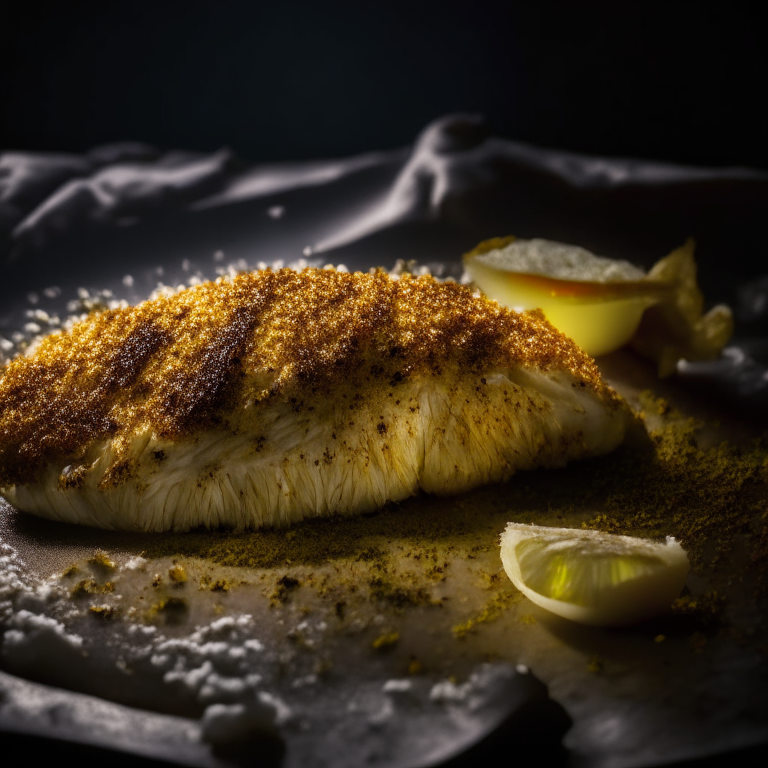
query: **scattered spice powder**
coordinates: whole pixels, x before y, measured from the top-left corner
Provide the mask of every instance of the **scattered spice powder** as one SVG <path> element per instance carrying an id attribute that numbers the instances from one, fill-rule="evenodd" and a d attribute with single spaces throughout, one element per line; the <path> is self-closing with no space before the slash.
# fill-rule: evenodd
<path id="1" fill-rule="evenodd" d="M 116 564 L 103 550 L 97 550 L 94 554 L 88 561 L 89 565 L 93 566 L 94 568 L 106 571 L 111 571 L 116 568 Z"/>
<path id="2" fill-rule="evenodd" d="M 177 564 L 170 568 L 168 572 L 169 579 L 175 584 L 180 585 L 186 583 L 188 579 L 184 567 Z"/>
<path id="3" fill-rule="evenodd" d="M 397 632 L 389 632 L 379 636 L 372 642 L 371 646 L 373 649 L 378 651 L 387 649 L 398 643 L 400 639 L 400 634 Z"/>
<path id="4" fill-rule="evenodd" d="M 647 392 L 640 397 L 640 406 L 652 427 L 647 433 L 639 420 L 635 435 L 610 455 L 573 463 L 562 469 L 521 472 L 506 483 L 488 486 L 457 497 L 420 496 L 363 516 L 314 519 L 294 525 L 290 530 L 208 531 L 133 537 L 132 541 L 147 559 L 181 560 L 202 570 L 200 589 L 226 591 L 242 579 L 223 575 L 219 567 L 253 570 L 273 608 L 288 604 L 300 584 L 323 602 L 340 627 L 354 618 L 357 604 L 373 603 L 378 611 L 432 610 L 446 599 L 443 578 L 461 567 L 490 595 L 463 614 L 454 605 L 449 626 L 458 639 L 505 614 L 520 596 L 499 573 L 486 568 L 498 551 L 498 537 L 508 521 L 529 522 L 545 525 L 594 528 L 615 533 L 655 538 L 674 535 L 688 551 L 694 572 L 706 577 L 708 592 L 694 596 L 684 594 L 673 606 L 674 613 L 701 629 L 720 621 L 729 594 L 724 585 L 744 579 L 744 598 L 768 597 L 768 436 L 738 446 L 725 441 L 707 448 L 700 445 L 701 424 L 680 413 L 668 402 Z M 98 584 L 85 578 L 71 592 L 94 594 Z"/>
<path id="5" fill-rule="evenodd" d="M 115 586 L 114 582 L 109 581 L 103 584 L 99 584 L 92 578 L 84 579 L 77 583 L 70 591 L 70 595 L 75 598 L 80 598 L 89 595 L 99 595 L 114 592 Z"/>
<path id="6" fill-rule="evenodd" d="M 471 617 L 466 621 L 460 624 L 455 625 L 452 630 L 455 638 L 463 638 L 476 629 L 477 625 L 489 622 L 499 618 L 510 605 L 520 600 L 522 594 L 516 589 L 510 584 L 491 598 L 477 615 Z M 520 619 L 525 622 L 525 616 Z"/>
<path id="7" fill-rule="evenodd" d="M 176 597 L 165 597 L 154 603 L 147 612 L 146 618 L 151 619 L 162 617 L 169 623 L 177 623 L 183 620 L 189 611 L 189 607 L 187 602 L 184 598 Z"/>
<path id="8" fill-rule="evenodd" d="M 616 533 L 649 537 L 676 536 L 688 551 L 697 568 L 707 563 L 725 565 L 724 559 L 736 536 L 746 536 L 750 541 L 754 568 L 768 563 L 768 435 L 745 447 L 724 442 L 711 448 L 700 448 L 696 439 L 700 424 L 670 409 L 661 428 L 651 431 L 643 441 L 632 440 L 607 456 L 576 462 L 562 469 L 521 472 L 506 483 L 486 487 L 451 499 L 424 496 L 353 518 L 325 518 L 298 523 L 288 532 L 272 529 L 245 532 L 205 531 L 151 537 L 146 542 L 148 558 L 181 555 L 198 557 L 221 565 L 261 569 L 280 567 L 288 561 L 295 567 L 318 566 L 329 562 L 353 560 L 378 569 L 391 569 L 391 545 L 396 542 L 401 562 L 407 560 L 434 577 L 436 568 L 445 569 L 454 558 L 472 559 L 473 555 L 497 546 L 498 534 L 509 520 L 600 529 Z M 376 589 L 384 585 L 384 579 L 371 585 Z"/>

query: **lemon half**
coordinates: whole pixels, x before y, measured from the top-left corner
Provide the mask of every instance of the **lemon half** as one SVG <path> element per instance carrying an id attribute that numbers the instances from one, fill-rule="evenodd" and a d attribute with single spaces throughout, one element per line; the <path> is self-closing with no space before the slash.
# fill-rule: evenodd
<path id="1" fill-rule="evenodd" d="M 580 247 L 541 239 L 526 240 L 507 237 L 485 241 L 464 256 L 464 266 L 471 279 L 486 295 L 504 305 L 519 310 L 540 308 L 551 323 L 569 336 L 590 355 L 597 356 L 613 351 L 627 343 L 635 334 L 645 310 L 659 302 L 673 290 L 671 282 L 651 279 L 641 270 L 628 262 L 600 257 Z"/>
<path id="2" fill-rule="evenodd" d="M 510 523 L 501 537 L 501 557 L 505 570 L 515 586 L 533 602 L 550 612 L 579 623 L 600 626 L 624 625 L 644 620 L 667 610 L 683 588 L 689 568 L 689 559 L 679 543 L 670 537 L 660 543 L 638 538 L 594 531 L 556 528 Z"/>
<path id="3" fill-rule="evenodd" d="M 655 264 L 647 274 L 629 262 L 599 257 L 580 247 L 542 239 L 523 240 L 510 236 L 485 240 L 464 256 L 464 267 L 471 280 L 489 297 L 508 307 L 519 310 L 539 308 L 553 325 L 567 335 L 592 356 L 607 354 L 630 342 L 636 350 L 657 363 L 660 378 L 674 373 L 679 360 L 709 360 L 717 358 L 733 333 L 733 314 L 726 305 L 717 305 L 704 314 L 704 299 L 699 288 L 692 239 Z"/>

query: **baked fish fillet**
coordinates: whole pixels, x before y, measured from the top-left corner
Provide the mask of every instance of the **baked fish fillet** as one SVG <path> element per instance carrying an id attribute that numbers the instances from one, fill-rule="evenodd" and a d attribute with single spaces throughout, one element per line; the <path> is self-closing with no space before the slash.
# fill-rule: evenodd
<path id="1" fill-rule="evenodd" d="M 593 360 L 536 313 L 515 313 L 458 285 L 421 277 L 285 269 L 261 271 L 218 280 L 134 307 L 95 313 L 69 330 L 46 337 L 32 355 L 13 360 L 0 375 L 0 493 L 20 510 L 48 518 L 110 529 L 162 531 L 221 526 L 237 527 L 283 526 L 307 517 L 361 513 L 421 491 L 446 495 L 507 478 L 520 469 L 562 465 L 571 459 L 608 452 L 623 439 L 628 411 L 618 396 L 602 381 Z"/>

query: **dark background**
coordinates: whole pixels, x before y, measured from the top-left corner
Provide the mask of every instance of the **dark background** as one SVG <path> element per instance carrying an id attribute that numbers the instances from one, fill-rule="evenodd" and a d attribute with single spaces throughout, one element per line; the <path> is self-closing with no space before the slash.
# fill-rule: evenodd
<path id="1" fill-rule="evenodd" d="M 80 151 L 105 142 L 136 139 L 162 147 L 210 151 L 225 145 L 252 161 L 330 157 L 406 145 L 433 118 L 454 111 L 483 112 L 493 133 L 527 142 L 589 153 L 659 159 L 703 165 L 748 165 L 768 169 L 766 98 L 768 86 L 763 24 L 739 4 L 668 3 L 438 2 L 301 2 L 162 1 L 152 3 L 2 1 L 0 5 L 0 149 Z"/>

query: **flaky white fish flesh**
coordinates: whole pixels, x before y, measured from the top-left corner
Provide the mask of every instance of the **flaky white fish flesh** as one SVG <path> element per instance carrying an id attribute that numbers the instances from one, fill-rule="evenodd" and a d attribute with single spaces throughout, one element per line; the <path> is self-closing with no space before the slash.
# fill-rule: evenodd
<path id="1" fill-rule="evenodd" d="M 0 493 L 19 509 L 42 517 L 110 529 L 160 531 L 225 526 L 237 529 L 287 525 L 307 517 L 367 512 L 418 493 L 452 494 L 511 477 L 517 470 L 562 466 L 570 460 L 609 452 L 622 441 L 628 420 L 626 404 L 603 382 L 593 360 L 536 313 L 516 313 L 455 284 L 420 278 L 307 269 L 301 270 L 260 271 L 219 280 L 132 307 L 95 313 L 69 330 L 46 337 L 33 354 L 10 362 L 0 374 Z"/>

